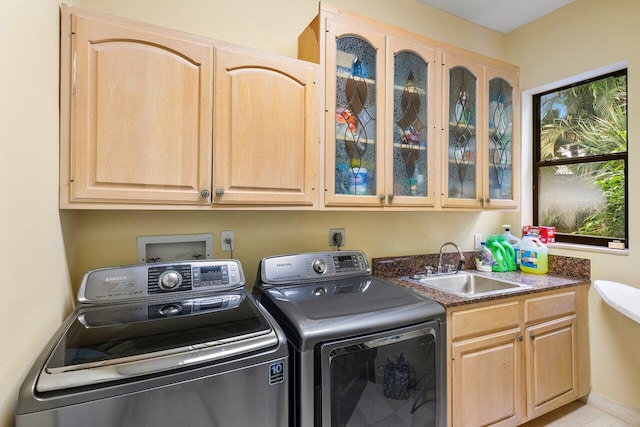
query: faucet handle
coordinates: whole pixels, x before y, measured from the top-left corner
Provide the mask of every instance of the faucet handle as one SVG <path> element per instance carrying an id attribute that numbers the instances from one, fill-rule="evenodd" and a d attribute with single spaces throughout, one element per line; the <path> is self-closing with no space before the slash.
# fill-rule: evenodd
<path id="1" fill-rule="evenodd" d="M 445 269 L 447 270 L 444 270 L 448 273 L 452 272 L 453 270 L 454 265 L 452 264 L 445 264 Z"/>
<path id="2" fill-rule="evenodd" d="M 426 274 L 427 277 L 431 277 L 432 276 L 432 272 L 433 268 L 432 266 L 425 266 Z"/>

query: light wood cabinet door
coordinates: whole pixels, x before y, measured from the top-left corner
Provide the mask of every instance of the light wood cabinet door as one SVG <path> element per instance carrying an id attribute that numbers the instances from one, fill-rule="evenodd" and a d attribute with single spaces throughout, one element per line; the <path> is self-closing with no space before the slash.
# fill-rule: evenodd
<path id="1" fill-rule="evenodd" d="M 522 389 L 520 329 L 513 329 L 507 331 L 453 343 L 452 347 L 451 378 L 452 396 L 451 419 L 453 427 L 488 426 L 515 426 L 519 420 L 521 412 L 521 387 Z"/>
<path id="2" fill-rule="evenodd" d="M 483 135 L 485 134 L 485 110 L 482 106 L 484 99 L 484 70 L 482 65 L 461 56 L 443 53 L 443 78 L 444 82 L 442 95 L 443 103 L 442 113 L 443 121 L 442 188 L 442 207 L 482 208 L 482 167 L 484 160 L 484 152 L 482 148 Z"/>
<path id="3" fill-rule="evenodd" d="M 444 121 L 442 167 L 443 180 L 442 189 L 442 207 L 449 207 L 483 209 L 512 209 L 519 207 L 520 195 L 519 189 L 520 181 L 520 107 L 519 84 L 517 67 L 505 65 L 501 67 L 460 52 L 453 53 L 445 52 L 443 56 L 444 75 L 442 116 Z"/>
<path id="4" fill-rule="evenodd" d="M 578 398 L 577 346 L 576 315 L 566 317 L 527 328 L 525 336 L 527 365 L 526 369 L 528 413 L 531 419 Z"/>
<path id="5" fill-rule="evenodd" d="M 128 20 L 63 7 L 61 109 L 61 207 L 68 207 L 70 202 L 112 202 L 142 204 L 210 204 L 212 142 L 213 46 L 206 40 Z"/>
<path id="6" fill-rule="evenodd" d="M 319 144 L 316 81 L 319 67 L 315 64 L 235 47 L 215 46 L 214 154 L 213 203 L 221 205 L 282 205 L 316 207 L 317 196 L 319 157 Z"/>
<path id="7" fill-rule="evenodd" d="M 324 205 L 329 206 L 357 206 L 382 207 L 385 199 L 384 186 L 384 146 L 385 124 L 384 120 L 385 98 L 385 35 L 357 21 L 327 16 L 324 57 L 326 86 L 325 101 L 325 180 Z"/>
<path id="8" fill-rule="evenodd" d="M 485 161 L 482 169 L 483 179 L 483 209 L 505 209 L 518 207 L 520 198 L 520 97 L 518 73 L 510 70 L 486 66 L 485 71 L 486 84 L 484 85 L 485 101 L 483 106 L 486 110 L 485 119 L 487 124 L 483 147 Z"/>

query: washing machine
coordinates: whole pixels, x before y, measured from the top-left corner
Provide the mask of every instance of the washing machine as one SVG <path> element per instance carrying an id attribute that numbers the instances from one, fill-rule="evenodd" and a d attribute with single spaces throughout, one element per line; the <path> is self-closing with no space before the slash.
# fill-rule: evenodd
<path id="1" fill-rule="evenodd" d="M 25 379 L 20 390 L 15 415 L 15 427 L 119 427 L 230 426 L 245 427 L 251 425 L 288 426 L 288 353 L 286 336 L 269 313 L 260 306 L 246 290 L 242 266 L 237 260 L 205 260 L 135 265 L 96 269 L 85 274 L 78 295 L 78 305 L 44 349 Z"/>

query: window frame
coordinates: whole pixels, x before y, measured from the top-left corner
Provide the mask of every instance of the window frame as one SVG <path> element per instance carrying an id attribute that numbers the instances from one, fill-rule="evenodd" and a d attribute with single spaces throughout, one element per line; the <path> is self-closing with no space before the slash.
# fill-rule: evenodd
<path id="1" fill-rule="evenodd" d="M 532 95 L 532 180 L 532 214 L 533 224 L 539 225 L 539 190 L 538 186 L 539 172 L 542 167 L 591 163 L 615 160 L 623 161 L 624 165 L 625 214 L 625 238 L 619 238 L 588 236 L 556 232 L 556 242 L 603 247 L 608 247 L 609 243 L 615 241 L 623 242 L 627 250 L 629 246 L 629 215 L 628 148 L 623 152 L 611 153 L 604 155 L 600 155 L 541 161 L 541 150 L 540 101 L 544 95 L 568 89 L 611 77 L 618 77 L 625 76 L 628 96 L 628 68 L 624 67 L 615 71 L 601 74 L 543 91 Z M 627 133 L 628 131 L 628 108 L 627 110 Z"/>

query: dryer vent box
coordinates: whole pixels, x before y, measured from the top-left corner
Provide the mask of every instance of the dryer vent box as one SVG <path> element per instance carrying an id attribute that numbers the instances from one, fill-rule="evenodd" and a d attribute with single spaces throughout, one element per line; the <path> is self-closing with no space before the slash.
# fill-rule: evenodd
<path id="1" fill-rule="evenodd" d="M 190 234 L 188 235 L 139 236 L 137 239 L 137 251 L 138 263 L 166 262 L 177 261 L 205 259 L 213 259 L 213 234 Z"/>

